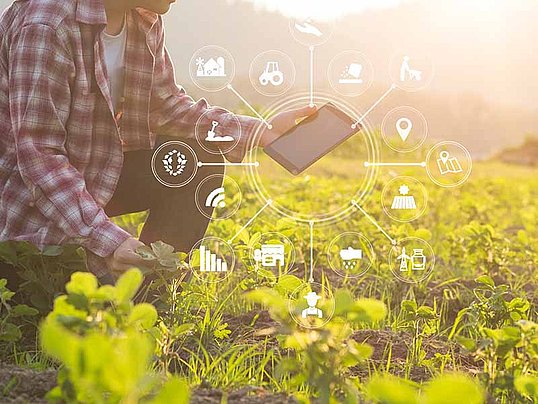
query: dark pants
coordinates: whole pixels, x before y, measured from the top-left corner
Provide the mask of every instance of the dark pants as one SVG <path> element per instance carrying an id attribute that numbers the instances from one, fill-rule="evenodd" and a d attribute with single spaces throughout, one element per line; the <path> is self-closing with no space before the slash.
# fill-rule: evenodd
<path id="1" fill-rule="evenodd" d="M 200 167 L 191 182 L 180 188 L 170 188 L 163 185 L 154 178 L 151 168 L 152 150 L 142 150 L 125 153 L 123 167 L 116 190 L 112 198 L 105 208 L 108 217 L 149 210 L 149 215 L 140 234 L 140 240 L 147 244 L 160 240 L 175 247 L 176 251 L 189 252 L 193 245 L 203 237 L 210 221 L 198 211 L 195 199 L 196 188 L 203 179 L 214 174 L 224 174 L 223 166 L 209 166 Z M 182 140 L 194 149 L 200 162 L 222 162 L 222 156 L 209 154 L 200 147 L 195 140 Z M 171 139 L 159 138 L 159 144 Z"/>
<path id="2" fill-rule="evenodd" d="M 107 215 L 111 217 L 148 210 L 149 214 L 141 232 L 140 240 L 147 244 L 160 240 L 173 246 L 176 251 L 188 253 L 196 242 L 203 238 L 209 223 L 209 219 L 200 213 L 196 205 L 195 194 L 198 184 L 205 178 L 214 174 L 224 174 L 224 166 L 209 166 L 199 167 L 197 173 L 190 183 L 180 188 L 170 188 L 163 185 L 156 180 L 152 172 L 151 166 L 152 150 L 142 150 L 140 151 L 126 152 L 124 156 L 124 163 L 115 193 L 105 208 Z M 196 153 L 199 161 L 204 162 L 222 162 L 222 156 L 208 153 L 201 148 L 195 140 L 180 139 L 192 147 Z M 13 290 L 17 289 L 20 282 L 14 268 L 4 263 L 0 263 L 0 278 L 8 278 L 8 284 Z M 160 137 L 157 142 L 157 146 L 171 139 Z M 105 277 L 101 283 L 112 283 L 111 277 Z"/>

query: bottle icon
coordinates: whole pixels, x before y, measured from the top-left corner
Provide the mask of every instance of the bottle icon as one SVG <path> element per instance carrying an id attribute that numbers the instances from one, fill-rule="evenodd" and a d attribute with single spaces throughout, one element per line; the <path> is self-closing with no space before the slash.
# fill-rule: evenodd
<path id="1" fill-rule="evenodd" d="M 427 258 L 424 254 L 424 250 L 422 249 L 413 249 L 413 254 L 411 257 L 412 266 L 412 270 L 417 271 L 425 270 L 426 268 L 426 262 Z"/>

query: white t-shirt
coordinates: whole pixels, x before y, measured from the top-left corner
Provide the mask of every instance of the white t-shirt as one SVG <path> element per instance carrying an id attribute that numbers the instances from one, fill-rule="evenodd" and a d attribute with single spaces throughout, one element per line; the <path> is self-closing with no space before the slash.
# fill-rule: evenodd
<path id="1" fill-rule="evenodd" d="M 125 53 L 127 38 L 127 33 L 126 24 L 124 20 L 123 28 L 119 34 L 114 36 L 103 32 L 104 54 L 104 59 L 110 82 L 110 90 L 114 108 L 117 109 L 120 101 L 123 95 L 124 81 Z"/>

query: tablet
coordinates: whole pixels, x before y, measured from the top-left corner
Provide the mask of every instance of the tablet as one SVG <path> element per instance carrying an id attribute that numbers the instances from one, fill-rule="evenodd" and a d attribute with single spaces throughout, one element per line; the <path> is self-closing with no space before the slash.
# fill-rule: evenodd
<path id="1" fill-rule="evenodd" d="M 280 137 L 265 147 L 264 152 L 294 175 L 298 175 L 324 156 L 329 153 L 360 130 L 360 126 L 354 128 L 354 120 L 330 102 L 321 107 L 312 115 L 306 118 L 297 125 Z"/>

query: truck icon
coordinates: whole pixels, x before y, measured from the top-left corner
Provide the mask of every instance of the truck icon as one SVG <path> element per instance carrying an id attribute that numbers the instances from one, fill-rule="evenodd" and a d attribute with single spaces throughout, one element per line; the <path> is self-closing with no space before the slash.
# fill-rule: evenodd
<path id="1" fill-rule="evenodd" d="M 282 71 L 280 71 L 278 62 L 268 62 L 264 71 L 259 77 L 259 81 L 262 86 L 267 86 L 270 82 L 274 86 L 279 86 L 283 83 L 284 79 L 284 75 Z"/>
<path id="2" fill-rule="evenodd" d="M 261 246 L 261 248 L 254 251 L 254 259 L 257 263 L 261 263 L 263 267 L 271 267 L 284 266 L 285 260 L 285 254 L 284 245 L 278 244 L 266 244 Z"/>

